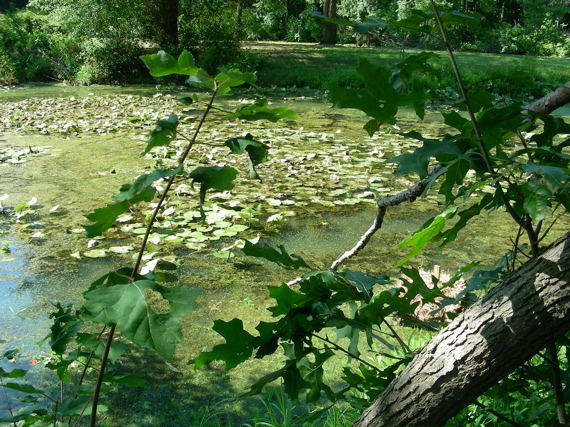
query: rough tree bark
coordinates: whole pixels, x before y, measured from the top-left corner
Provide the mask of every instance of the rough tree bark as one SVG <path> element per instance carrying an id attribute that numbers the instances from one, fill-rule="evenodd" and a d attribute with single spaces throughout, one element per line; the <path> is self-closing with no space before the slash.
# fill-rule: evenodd
<path id="1" fill-rule="evenodd" d="M 337 32 L 337 25 L 325 21 L 323 24 L 323 35 L 322 44 L 329 44 L 333 45 L 336 44 Z M 323 15 L 327 18 L 337 18 L 337 0 L 325 0 L 323 8 Z"/>
<path id="2" fill-rule="evenodd" d="M 547 345 L 570 329 L 570 232 L 554 243 L 541 257 L 529 261 L 456 319 L 429 342 L 426 346 L 353 425 L 359 427 L 404 426 L 439 426 L 443 424 L 490 387 Z"/>
<path id="3" fill-rule="evenodd" d="M 359 418 L 353 427 L 410 426 L 435 426 L 442 425 L 489 388 L 558 337 L 570 329 L 570 232 L 556 242 L 540 257 L 528 262 L 431 340 L 406 368 Z M 529 116 L 533 113 L 547 114 L 570 102 L 570 81 L 563 86 L 533 103 L 522 108 Z"/>
<path id="4" fill-rule="evenodd" d="M 570 103 L 570 81 L 560 87 L 546 96 L 524 107 L 523 111 L 542 114 L 547 114 L 562 106 Z"/>

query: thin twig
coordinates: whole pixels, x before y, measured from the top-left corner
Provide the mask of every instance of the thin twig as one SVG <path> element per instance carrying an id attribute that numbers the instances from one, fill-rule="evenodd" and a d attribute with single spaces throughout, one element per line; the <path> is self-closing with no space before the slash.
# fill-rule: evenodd
<path id="1" fill-rule="evenodd" d="M 412 354 L 413 353 L 407 344 L 401 339 L 397 333 L 393 328 L 387 321 L 386 319 L 383 319 L 384 324 L 389 328 L 393 335 L 393 336 L 400 345 L 404 351 L 404 352 L 408 354 Z"/>
<path id="2" fill-rule="evenodd" d="M 483 410 L 490 413 L 494 415 L 501 420 L 505 422 L 514 426 L 521 427 L 522 427 L 522 425 L 508 418 L 489 407 L 486 406 L 482 404 L 475 400 L 474 404 Z"/>
<path id="3" fill-rule="evenodd" d="M 353 257 L 365 247 L 371 239 L 374 234 L 382 227 L 384 215 L 388 207 L 392 206 L 396 206 L 404 202 L 413 202 L 423 193 L 430 182 L 445 166 L 442 163 L 432 168 L 424 178 L 408 189 L 395 195 L 386 197 L 378 200 L 377 205 L 378 209 L 373 223 L 370 227 L 360 238 L 356 245 L 351 249 L 344 253 L 331 264 L 330 270 L 336 271 L 341 264 L 347 260 Z M 304 280 L 302 277 L 298 277 L 286 283 L 290 287 Z"/>
<path id="4" fill-rule="evenodd" d="M 347 251 L 332 263 L 330 270 L 336 271 L 339 265 L 348 259 L 354 256 L 362 249 L 366 246 L 374 234 L 378 230 L 382 227 L 384 215 L 385 215 L 386 209 L 385 207 L 381 208 L 379 207 L 377 211 L 376 216 L 373 223 L 369 229 L 363 234 L 357 244 L 351 249 Z"/>
<path id="5" fill-rule="evenodd" d="M 374 221 L 372 225 L 361 237 L 356 245 L 351 249 L 343 254 L 331 264 L 330 270 L 336 271 L 340 264 L 354 256 L 367 245 L 373 235 L 382 227 L 384 215 L 388 207 L 396 206 L 404 202 L 413 202 L 423 193 L 434 175 L 438 174 L 445 166 L 441 164 L 431 169 L 428 173 L 427 176 L 408 189 L 395 195 L 379 199 L 377 203 L 378 210 Z"/>
<path id="6" fill-rule="evenodd" d="M 552 342 L 547 348 L 547 352 L 551 363 L 552 371 L 552 383 L 555 393 L 556 405 L 558 418 L 560 425 L 566 425 L 567 421 L 565 409 L 565 402 L 563 389 L 562 384 L 561 372 L 560 368 L 557 348 L 555 342 Z"/>
<path id="7" fill-rule="evenodd" d="M 110 351 L 111 344 L 114 334 L 117 325 L 113 325 L 110 329 L 107 344 L 106 342 L 105 350 L 102 357 L 101 364 L 96 384 L 96 388 L 93 395 L 93 403 L 90 422 L 90 427 L 95 427 L 95 424 L 97 416 L 97 409 L 100 392 L 103 381 L 103 377 L 105 372 L 106 365 Z"/>
<path id="8" fill-rule="evenodd" d="M 519 251 L 519 241 L 524 229 L 521 227 L 518 228 L 514 241 L 512 238 L 510 239 L 513 246 L 513 256 L 510 265 L 507 261 L 507 269 L 509 273 L 512 273 L 515 269 L 515 267 L 517 255 Z"/>
<path id="9" fill-rule="evenodd" d="M 540 242 L 547 236 L 551 229 L 560 218 L 566 214 L 566 212 L 563 212 L 563 213 L 556 217 L 543 233 L 542 236 L 539 237 L 538 241 Z"/>
<path id="10" fill-rule="evenodd" d="M 355 359 L 369 367 L 375 371 L 382 373 L 383 371 L 377 367 L 369 363 L 357 356 L 351 353 L 342 347 L 326 338 L 321 337 L 313 333 L 311 333 L 311 335 L 333 346 L 338 350 Z"/>

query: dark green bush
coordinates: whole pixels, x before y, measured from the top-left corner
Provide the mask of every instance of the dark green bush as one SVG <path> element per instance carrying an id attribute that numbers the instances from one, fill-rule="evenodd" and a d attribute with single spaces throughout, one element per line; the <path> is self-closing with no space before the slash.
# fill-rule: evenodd
<path id="1" fill-rule="evenodd" d="M 13 83 L 17 81 L 24 81 L 45 80 L 50 74 L 51 65 L 46 54 L 49 49 L 49 29 L 45 20 L 40 16 L 25 10 L 7 14 L 0 14 L 0 78 L 5 83 Z"/>
<path id="2" fill-rule="evenodd" d="M 242 50 L 239 56 L 233 61 L 226 65 L 231 69 L 233 68 L 238 69 L 243 72 L 255 72 L 263 69 L 267 66 L 269 61 L 267 57 L 263 55 L 246 50 Z"/>
<path id="3" fill-rule="evenodd" d="M 80 59 L 81 65 L 75 74 L 76 83 L 82 84 L 99 83 L 106 83 L 110 84 L 121 83 L 142 83 L 150 81 L 147 69 L 141 61 L 139 57 L 143 52 L 134 40 L 120 40 L 108 38 L 104 39 L 91 38 L 83 42 L 81 48 Z"/>

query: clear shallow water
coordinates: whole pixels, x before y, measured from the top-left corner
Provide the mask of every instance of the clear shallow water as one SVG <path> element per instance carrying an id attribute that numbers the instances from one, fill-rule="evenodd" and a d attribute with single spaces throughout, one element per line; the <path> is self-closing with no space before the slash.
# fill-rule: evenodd
<path id="1" fill-rule="evenodd" d="M 0 289 L 2 300 L 0 320 L 0 330 L 12 332 L 7 348 L 23 345 L 21 362 L 23 366 L 43 351 L 34 344 L 48 333 L 48 316 L 52 301 L 81 302 L 81 294 L 92 281 L 111 270 L 132 263 L 130 257 L 74 260 L 68 255 L 86 242 L 74 239 L 72 230 L 85 222 L 83 215 L 106 204 L 122 183 L 132 181 L 148 163 L 138 157 L 142 142 L 117 135 L 88 135 L 68 140 L 60 137 L 5 135 L 0 138 L 19 146 L 50 146 L 52 152 L 32 160 L 25 166 L 0 167 L 0 194 L 10 193 L 10 203 L 24 201 L 38 195 L 43 215 L 52 207 L 59 205 L 57 221 L 50 221 L 58 232 L 49 241 L 19 240 L 17 236 L 0 236 L 0 241 L 9 240 L 12 253 L 0 260 Z M 124 360 L 125 368 L 146 372 L 151 386 L 145 390 L 125 391 L 121 398 L 128 410 L 116 409 L 108 418 L 122 425 L 161 425 L 159 414 L 172 410 L 179 414 L 185 412 L 171 402 L 173 398 L 187 406 L 207 405 L 231 394 L 232 390 L 242 391 L 259 373 L 274 366 L 274 361 L 254 362 L 242 370 L 226 374 L 218 368 L 195 371 L 186 363 L 201 351 L 219 343 L 219 338 L 210 330 L 213 320 L 240 317 L 251 328 L 260 320 L 267 320 L 267 286 L 278 285 L 296 277 L 296 272 L 283 272 L 265 262 L 243 267 L 241 257 L 227 262 L 208 254 L 178 251 L 181 266 L 173 282 L 205 289 L 195 313 L 182 320 L 188 337 L 179 345 L 175 365 L 181 374 L 170 371 L 161 359 L 144 350 L 136 350 Z M 352 247 L 374 219 L 374 208 L 356 208 L 345 206 L 312 208 L 306 215 L 288 218 L 275 237 L 284 243 L 289 252 L 301 255 L 315 268 L 328 268 L 335 258 Z M 372 275 L 385 273 L 406 251 L 395 253 L 392 248 L 438 209 L 437 201 L 429 200 L 412 205 L 404 204 L 388 213 L 384 226 L 365 250 L 347 266 L 351 269 L 366 271 Z M 488 258 L 509 246 L 507 236 L 514 231 L 513 226 L 503 218 L 495 223 L 495 234 L 506 238 L 489 240 L 480 230 L 486 230 L 489 220 L 501 215 L 477 219 L 479 226 L 462 233 L 457 243 L 442 253 L 430 247 L 415 263 L 428 269 L 437 263 L 450 269 Z M 300 98 L 279 101 L 301 113 L 301 122 L 294 125 L 316 132 L 316 143 L 339 131 L 342 136 L 355 139 L 363 137 L 362 125 L 365 120 L 361 113 L 329 109 L 328 104 Z M 68 88 L 53 86 L 31 87 L 25 96 L 79 96 L 83 93 L 117 94 L 117 88 L 102 87 Z M 152 95 L 155 88 L 120 88 L 121 93 L 145 92 Z M 175 418 L 172 425 L 184 425 L 182 418 Z M 9 96 L 24 96 L 22 91 Z M 404 120 L 413 120 L 404 113 Z M 215 242 L 221 248 L 225 242 Z"/>
<path id="2" fill-rule="evenodd" d="M 0 338 L 8 341 L 6 346 L 11 348 L 24 346 L 29 349 L 40 337 L 34 334 L 29 324 L 38 324 L 38 330 L 43 330 L 46 319 L 42 313 L 33 313 L 30 309 L 34 301 L 33 289 L 36 283 L 36 279 L 30 276 L 30 272 L 27 268 L 28 261 L 33 255 L 27 247 L 27 253 L 24 245 L 18 244 L 10 244 L 10 253 L 4 253 L 0 255 L 0 310 L 3 314 L 0 318 Z"/>

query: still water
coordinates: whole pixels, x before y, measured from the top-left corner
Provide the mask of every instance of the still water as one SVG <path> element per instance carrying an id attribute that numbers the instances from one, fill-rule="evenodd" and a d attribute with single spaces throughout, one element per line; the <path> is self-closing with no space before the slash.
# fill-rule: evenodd
<path id="1" fill-rule="evenodd" d="M 16 223 L 1 223 L 0 250 L 0 329 L 5 349 L 21 347 L 20 365 L 40 371 L 37 361 L 48 360 L 48 348 L 35 345 L 48 333 L 50 311 L 54 301 L 80 303 L 82 294 L 92 281 L 109 271 L 131 263 L 132 254 L 92 258 L 84 256 L 88 243 L 80 232 L 87 213 L 108 203 L 121 185 L 146 172 L 160 159 L 139 156 L 150 128 L 128 133 L 82 134 L 76 137 L 6 132 L 0 136 L 5 161 L 0 162 L 0 195 L 10 195 L 2 204 L 12 215 L 17 204 L 38 198 L 30 213 Z M 301 255 L 314 268 L 327 268 L 341 254 L 352 247 L 374 219 L 374 200 L 404 188 L 411 183 L 391 179 L 391 167 L 377 167 L 382 161 L 411 147 L 389 135 L 368 138 L 361 128 L 367 119 L 356 112 L 331 110 L 320 95 L 298 93 L 295 97 L 274 96 L 273 105 L 287 105 L 301 115 L 300 121 L 279 126 L 260 126 L 248 130 L 276 141 L 272 163 L 263 171 L 264 183 L 231 203 L 255 200 L 263 207 L 247 236 L 281 241 L 290 253 Z M 269 320 L 267 286 L 279 285 L 296 277 L 296 272 L 284 272 L 267 263 L 238 257 L 228 260 L 214 256 L 213 252 L 233 243 L 235 237 L 212 241 L 208 250 L 158 244 L 150 249 L 175 257 L 180 269 L 168 278 L 172 283 L 205 289 L 195 313 L 182 320 L 187 338 L 180 344 L 172 367 L 148 351 L 136 349 L 121 362 L 125 370 L 145 371 L 149 387 L 143 391 L 121 390 L 121 400 L 130 409 L 124 412 L 118 405 L 106 417 L 112 425 L 166 425 L 163 418 L 170 414 L 169 425 L 186 425 L 196 408 L 216 402 L 243 389 L 275 361 L 248 362 L 241 370 L 227 374 L 217 367 L 194 371 L 186 362 L 221 341 L 211 330 L 213 320 L 239 317 L 251 328 L 260 320 Z M 474 225 L 443 253 L 429 247 L 413 264 L 430 270 L 436 264 L 450 271 L 477 260 L 488 266 L 509 248 L 513 225 L 499 212 L 474 221 Z M 405 252 L 394 253 L 394 246 L 440 209 L 435 197 L 389 210 L 384 226 L 368 246 L 347 267 L 374 275 L 386 273 Z M 0 92 L 0 101 L 11 102 L 33 97 L 70 99 L 104 95 L 154 96 L 161 87 L 68 87 L 60 85 L 34 85 Z M 215 120 L 211 129 L 204 130 L 212 140 L 222 137 L 237 125 Z M 435 135 L 443 130 L 437 115 L 430 115 L 424 123 L 415 124 L 416 128 Z M 113 245 L 137 244 L 138 238 L 121 235 Z M 233 107 L 239 99 L 221 100 L 225 107 Z M 489 239 L 486 231 L 492 222 L 495 239 Z M 413 116 L 403 111 L 403 123 L 412 122 Z M 207 149 L 200 158 L 220 154 Z M 103 247 L 106 241 L 94 242 L 95 247 Z M 276 221 L 267 222 L 268 217 L 279 216 Z M 233 408 L 238 414 L 244 408 Z"/>

